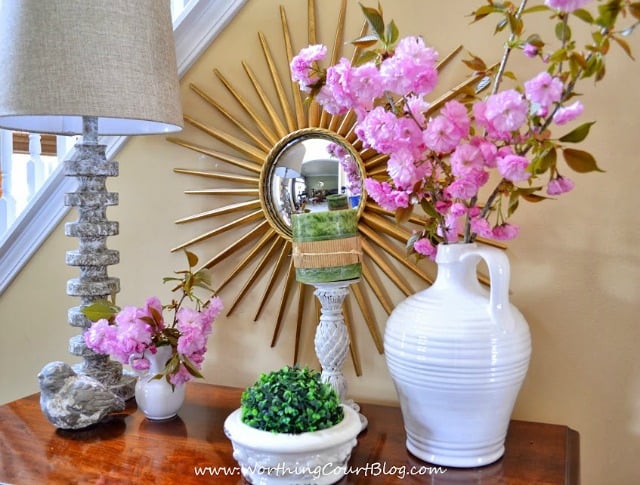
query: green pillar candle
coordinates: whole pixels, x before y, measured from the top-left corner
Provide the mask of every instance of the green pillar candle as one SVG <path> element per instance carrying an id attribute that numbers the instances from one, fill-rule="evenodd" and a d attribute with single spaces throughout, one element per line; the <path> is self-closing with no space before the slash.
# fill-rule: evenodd
<path id="1" fill-rule="evenodd" d="M 359 278 L 361 274 L 361 254 L 357 232 L 357 211 L 352 209 L 321 212 L 312 212 L 292 215 L 292 226 L 294 257 L 294 264 L 296 268 L 296 277 L 298 281 L 308 284 L 341 281 Z"/>

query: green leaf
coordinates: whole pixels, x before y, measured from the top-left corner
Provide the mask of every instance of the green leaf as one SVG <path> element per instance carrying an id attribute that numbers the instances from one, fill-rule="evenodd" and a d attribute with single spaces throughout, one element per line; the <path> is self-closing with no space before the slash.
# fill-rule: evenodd
<path id="1" fill-rule="evenodd" d="M 356 67 L 357 66 L 370 62 L 375 61 L 378 56 L 377 52 L 370 50 L 364 52 L 360 55 L 355 63 Z"/>
<path id="2" fill-rule="evenodd" d="M 181 278 L 171 277 L 163 277 L 163 283 L 166 283 L 172 281 L 182 281 L 182 279 Z"/>
<path id="3" fill-rule="evenodd" d="M 583 141 L 588 135 L 591 127 L 596 122 L 589 122 L 581 125 L 576 128 L 570 132 L 558 139 L 562 142 L 578 143 Z"/>
<path id="4" fill-rule="evenodd" d="M 602 32 L 600 31 L 594 31 L 592 34 L 592 38 L 594 41 L 596 45 L 600 45 L 603 41 L 604 37 Z"/>
<path id="5" fill-rule="evenodd" d="M 180 362 L 179 356 L 177 354 L 173 354 L 172 356 L 167 362 L 163 372 L 164 373 L 168 376 L 169 375 L 177 372 L 179 368 Z"/>
<path id="6" fill-rule="evenodd" d="M 516 191 L 514 191 L 510 194 L 508 208 L 507 217 L 509 217 L 517 210 L 519 203 L 519 193 L 516 189 Z"/>
<path id="7" fill-rule="evenodd" d="M 556 164 L 557 160 L 557 150 L 553 146 L 548 149 L 544 151 L 540 157 L 536 158 L 532 164 L 533 173 L 537 175 L 547 172 L 550 168 Z"/>
<path id="8" fill-rule="evenodd" d="M 191 293 L 193 286 L 193 275 L 190 273 L 185 276 L 183 287 L 183 289 L 184 293 L 189 294 Z"/>
<path id="9" fill-rule="evenodd" d="M 569 63 L 569 73 L 571 77 L 571 79 L 577 79 L 582 69 L 580 65 L 577 63 L 575 58 L 571 55 L 570 54 Z"/>
<path id="10" fill-rule="evenodd" d="M 538 34 L 533 34 L 529 36 L 528 36 L 526 40 L 525 41 L 526 44 L 530 44 L 538 48 L 541 48 L 545 46 L 544 42 Z"/>
<path id="11" fill-rule="evenodd" d="M 364 6 L 360 4 L 361 8 L 366 19 L 374 33 L 376 34 L 379 40 L 384 41 L 384 21 L 380 12 L 376 9 Z"/>
<path id="12" fill-rule="evenodd" d="M 586 173 L 596 171 L 605 172 L 599 168 L 595 159 L 591 154 L 585 151 L 567 148 L 563 150 L 564 158 L 568 166 L 573 170 L 579 173 Z"/>
<path id="13" fill-rule="evenodd" d="M 592 24 L 593 24 L 595 20 L 594 19 L 590 12 L 584 9 L 578 9 L 574 11 L 573 10 L 573 15 L 587 23 Z"/>
<path id="14" fill-rule="evenodd" d="M 439 215 L 435 208 L 431 203 L 424 199 L 423 198 L 420 202 L 421 207 L 426 214 L 432 218 L 435 219 L 439 218 Z"/>
<path id="15" fill-rule="evenodd" d="M 567 50 L 563 48 L 560 48 L 555 51 L 551 54 L 549 58 L 549 62 L 554 63 L 560 62 L 567 58 Z"/>
<path id="16" fill-rule="evenodd" d="M 562 22 L 558 22 L 555 27 L 555 34 L 557 39 L 563 42 L 568 42 L 571 38 L 571 30 L 568 24 Z"/>
<path id="17" fill-rule="evenodd" d="M 585 58 L 583 54 L 578 52 L 572 52 L 570 55 L 570 59 L 576 63 L 581 69 L 586 70 L 587 68 L 587 63 Z"/>
<path id="18" fill-rule="evenodd" d="M 398 40 L 399 36 L 399 30 L 397 26 L 393 20 L 391 20 L 391 22 L 387 25 L 386 34 L 386 41 L 387 45 L 392 45 Z"/>
<path id="19" fill-rule="evenodd" d="M 194 274 L 194 286 L 206 289 L 211 291 L 211 274 L 208 270 L 204 269 Z"/>
<path id="20" fill-rule="evenodd" d="M 82 314 L 90 320 L 94 322 L 101 319 L 111 320 L 121 309 L 107 300 L 98 300 L 81 309 Z"/>
<path id="21" fill-rule="evenodd" d="M 526 14 L 532 13 L 545 11 L 549 11 L 551 9 L 545 5 L 537 5 L 535 6 L 529 7 L 524 9 L 523 11 L 523 15 Z"/>
<path id="22" fill-rule="evenodd" d="M 515 189 L 521 197 L 527 196 L 533 194 L 538 191 L 543 187 L 537 186 L 535 187 L 518 187 Z"/>
<path id="23" fill-rule="evenodd" d="M 621 2 L 618 0 L 611 0 L 607 2 L 598 6 L 599 16 L 595 21 L 598 25 L 607 29 L 613 28 L 613 27 L 622 8 Z"/>
<path id="24" fill-rule="evenodd" d="M 589 57 L 587 61 L 587 68 L 583 74 L 583 77 L 587 78 L 592 76 L 598 72 L 603 67 L 602 59 L 600 55 L 594 55 Z"/>
<path id="25" fill-rule="evenodd" d="M 514 35 L 518 36 L 522 33 L 523 27 L 523 23 L 522 19 L 514 15 L 509 14 L 507 17 L 510 27 L 511 31 Z"/>
<path id="26" fill-rule="evenodd" d="M 500 9 L 492 5 L 485 5 L 480 7 L 476 10 L 471 13 L 474 17 L 473 23 L 493 13 L 500 12 Z"/>

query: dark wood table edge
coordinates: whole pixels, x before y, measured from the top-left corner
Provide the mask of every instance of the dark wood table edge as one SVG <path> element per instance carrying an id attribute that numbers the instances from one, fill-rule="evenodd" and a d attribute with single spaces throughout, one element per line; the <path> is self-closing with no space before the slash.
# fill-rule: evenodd
<path id="1" fill-rule="evenodd" d="M 580 436 L 578 432 L 563 424 L 533 422 L 520 419 L 514 419 L 510 421 L 509 431 L 515 423 L 519 428 L 535 425 L 540 425 L 555 430 L 556 444 L 561 446 L 555 448 L 558 457 L 563 454 L 564 470 L 556 475 L 558 479 L 564 479 L 565 484 L 579 484 L 581 476 L 580 469 Z M 194 396 L 206 391 L 206 387 L 211 387 L 214 394 L 221 392 L 227 396 L 222 407 L 226 409 L 230 403 L 235 402 L 237 395 L 237 402 L 239 407 L 239 399 L 242 389 L 230 386 L 215 385 L 199 382 L 191 384 L 191 392 L 195 392 Z M 399 406 L 394 404 L 375 402 L 365 402 L 359 401 L 363 414 L 367 416 L 367 410 L 371 408 L 377 408 L 377 412 L 373 412 L 374 415 L 384 409 L 394 410 L 394 414 L 402 415 Z M 35 404 L 39 401 L 39 392 L 12 402 L 29 401 Z M 137 408 L 133 400 L 128 402 L 127 414 L 135 412 Z M 398 429 L 404 434 L 404 428 L 402 420 Z M 491 467 L 491 464 L 475 469 L 479 471 L 484 468 Z M 412 456 L 409 451 L 405 449 L 406 454 Z M 2 408 L 13 403 L 5 403 Z M 501 463 L 502 458 L 493 464 Z M 0 484 L 6 483 L 0 478 Z M 564 436 L 563 440 L 559 441 L 560 436 Z M 352 483 L 342 481 L 339 483 Z M 188 392 L 187 400 L 191 393 Z M 511 483 L 507 481 L 501 483 Z M 421 462 L 427 465 L 429 463 Z M 554 481 L 553 483 L 562 483 Z M 543 483 L 551 483 L 546 481 Z"/>

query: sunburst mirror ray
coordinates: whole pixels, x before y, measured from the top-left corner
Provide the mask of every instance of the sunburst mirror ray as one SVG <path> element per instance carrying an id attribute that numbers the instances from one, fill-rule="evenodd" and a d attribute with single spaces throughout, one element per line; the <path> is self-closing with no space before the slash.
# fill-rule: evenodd
<path id="1" fill-rule="evenodd" d="M 287 312 L 295 313 L 293 361 L 298 362 L 305 311 L 313 310 L 316 323 L 320 306 L 309 304 L 311 289 L 297 282 L 291 255 L 291 229 L 280 202 L 276 199 L 275 180 L 284 185 L 290 166 L 283 162 L 284 176 L 274 175 L 287 150 L 293 150 L 307 140 L 323 140 L 342 145 L 357 162 L 361 182 L 366 177 L 386 177 L 385 163 L 389 157 L 362 146 L 354 132 L 356 117 L 352 111 L 342 116 L 329 115 L 315 102 L 306 102 L 297 84 L 279 73 L 289 71 L 278 67 L 286 63 L 286 68 L 296 54 L 285 9 L 280 6 L 280 17 L 284 47 L 282 55 L 274 52 L 264 34 L 258 32 L 258 41 L 265 61 L 267 76 L 256 75 L 256 69 L 243 60 L 241 64 L 247 78 L 247 85 L 259 102 L 253 102 L 215 67 L 213 73 L 228 95 L 223 102 L 204 88 L 191 84 L 190 89 L 231 127 L 225 130 L 212 125 L 215 119 L 204 122 L 186 114 L 184 122 L 233 150 L 231 154 L 178 137 L 168 137 L 169 141 L 247 174 L 175 168 L 177 174 L 229 184 L 221 187 L 184 191 L 188 196 L 208 196 L 216 207 L 176 220 L 178 224 L 205 220 L 213 225 L 209 230 L 175 247 L 172 252 L 209 241 L 229 232 L 236 233 L 235 241 L 209 258 L 203 266 L 210 269 L 228 257 L 237 263 L 222 280 L 219 291 L 235 279 L 246 278 L 226 311 L 231 314 L 240 302 L 253 292 L 259 279 L 265 279 L 262 294 L 253 300 L 257 305 L 254 321 L 258 320 L 265 307 L 272 302 L 278 306 L 270 345 L 274 347 L 283 331 Z M 368 199 L 363 187 L 358 209 L 358 228 L 363 250 L 363 269 L 361 282 L 351 285 L 351 296 L 344 303 L 345 322 L 351 337 L 350 353 L 356 374 L 361 375 L 361 365 L 354 339 L 354 327 L 364 323 L 378 352 L 383 353 L 382 338 L 372 305 L 373 301 L 388 315 L 399 297 L 410 295 L 418 289 L 412 286 L 417 280 L 422 287 L 432 283 L 432 275 L 425 268 L 429 262 L 419 264 L 406 256 L 405 244 L 414 229 L 419 229 L 425 220 L 413 214 L 406 222 L 398 223 L 392 214 Z M 337 63 L 345 47 L 344 36 L 347 1 L 341 1 L 329 63 Z M 430 104 L 433 110 L 480 80 L 480 74 L 469 77 Z M 309 44 L 318 43 L 315 17 L 316 1 L 307 0 L 307 39 Z M 439 68 L 446 66 L 460 52 L 458 47 L 440 62 Z M 215 224 L 220 216 L 235 217 L 229 222 Z M 358 50 L 353 47 L 352 60 L 358 56 Z M 366 22 L 359 35 L 366 33 Z M 228 197 L 234 198 L 232 203 L 225 203 Z"/>

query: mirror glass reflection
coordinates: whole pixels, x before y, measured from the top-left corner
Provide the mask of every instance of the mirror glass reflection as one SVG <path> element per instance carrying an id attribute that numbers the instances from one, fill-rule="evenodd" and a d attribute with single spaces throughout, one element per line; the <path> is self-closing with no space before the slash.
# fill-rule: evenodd
<path id="1" fill-rule="evenodd" d="M 309 136 L 295 139 L 276 154 L 269 184 L 273 206 L 279 218 L 287 228 L 291 226 L 291 214 L 296 213 L 324 211 L 329 210 L 327 197 L 337 194 L 346 195 L 348 202 L 348 208 L 359 208 L 363 182 L 361 170 L 352 153 L 342 144 L 332 140 L 317 136 Z"/>

